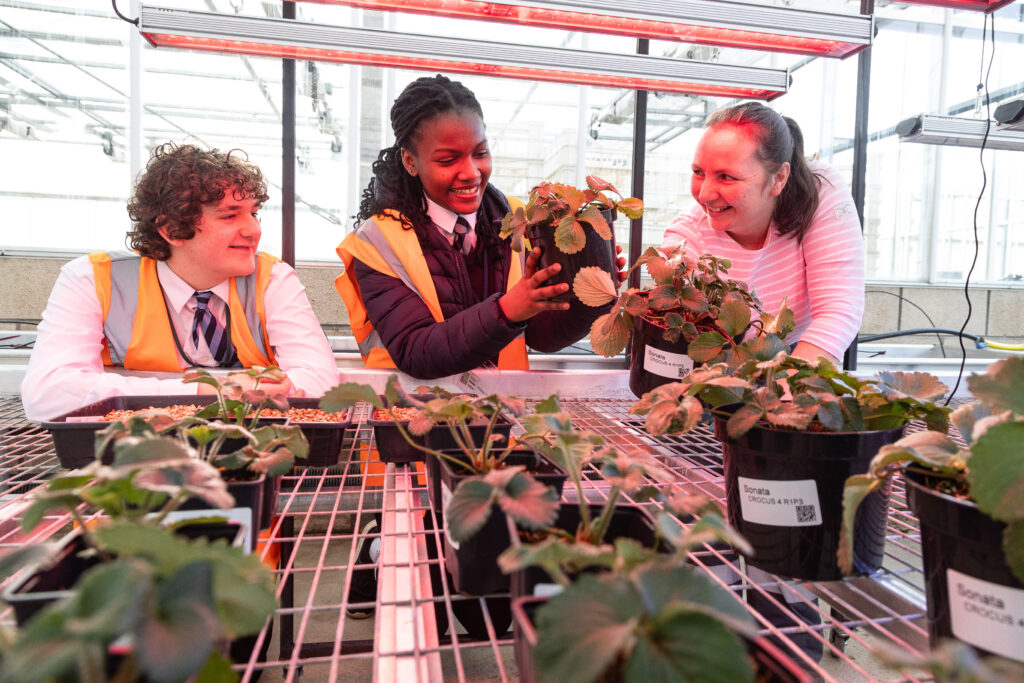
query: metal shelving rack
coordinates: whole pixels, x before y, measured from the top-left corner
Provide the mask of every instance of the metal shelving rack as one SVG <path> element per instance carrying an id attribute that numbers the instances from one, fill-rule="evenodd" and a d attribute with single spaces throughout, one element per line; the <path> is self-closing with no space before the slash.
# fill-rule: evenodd
<path id="1" fill-rule="evenodd" d="M 518 677 L 512 651 L 512 633 L 495 633 L 496 618 L 486 600 L 453 594 L 443 582 L 431 581 L 431 572 L 443 572 L 443 554 L 430 551 L 441 547 L 441 532 L 426 500 L 425 480 L 404 466 L 388 465 L 383 473 L 364 473 L 372 442 L 367 406 L 356 406 L 352 427 L 346 432 L 338 464 L 328 468 L 298 468 L 284 478 L 270 541 L 261 549 L 265 558 L 281 553 L 276 573 L 279 607 L 270 627 L 261 632 L 254 654 L 269 639 L 266 661 L 238 662 L 244 682 L 260 673 L 291 680 L 369 680 L 386 681 L 489 680 L 516 681 Z M 928 647 L 918 524 L 907 508 L 901 481 L 893 489 L 884 568 L 877 575 L 832 582 L 801 582 L 774 577 L 753 582 L 735 552 L 708 547 L 691 555 L 692 562 L 738 596 L 759 593 L 785 614 L 784 624 L 758 619 L 764 633 L 780 637 L 788 654 L 822 681 L 931 680 L 926 675 L 882 668 L 868 651 L 880 641 L 917 653 Z M 702 493 L 724 503 L 720 447 L 708 429 L 677 437 L 653 437 L 645 433 L 638 419 L 628 414 L 629 400 L 576 399 L 562 401 L 579 426 L 596 431 L 615 444 L 645 449 L 654 454 L 682 490 Z M 17 396 L 0 398 L 0 552 L 65 531 L 71 526 L 67 516 L 50 516 L 29 536 L 19 531 L 18 518 L 30 491 L 59 468 L 48 432 L 24 420 Z M 346 617 L 349 578 L 356 561 L 356 547 L 367 520 L 380 514 L 382 547 L 374 619 L 359 620 Z M 474 641 L 460 628 L 443 631 L 444 624 L 457 623 L 455 613 L 475 605 L 481 611 L 488 638 Z M 825 654 L 820 663 L 811 661 L 790 639 L 799 632 L 822 642 Z M 811 627 L 796 617 L 789 605 L 801 605 L 819 615 L 821 623 Z M 719 579 L 725 567 L 741 577 L 736 584 Z M 599 500 L 605 492 L 593 481 L 586 495 Z M 768 588 L 787 597 L 784 605 L 768 596 Z M 9 608 L 1 618 L 12 621 Z"/>

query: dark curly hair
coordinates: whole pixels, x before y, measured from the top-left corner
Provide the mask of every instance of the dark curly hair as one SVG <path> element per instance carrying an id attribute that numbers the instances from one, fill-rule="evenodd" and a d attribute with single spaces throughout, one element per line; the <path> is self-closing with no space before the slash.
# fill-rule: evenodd
<path id="1" fill-rule="evenodd" d="M 751 128 L 758 144 L 757 157 L 771 174 L 776 173 L 784 162 L 790 162 L 790 176 L 779 198 L 772 217 L 780 234 L 794 236 L 800 241 L 810 224 L 818 205 L 821 177 L 810 169 L 803 155 L 803 136 L 798 124 L 791 118 L 783 116 L 761 103 L 748 102 L 715 111 L 706 122 L 707 129 L 722 123 Z"/>
<path id="2" fill-rule="evenodd" d="M 203 205 L 220 202 L 229 191 L 238 199 L 256 199 L 262 204 L 268 199 L 266 182 L 259 168 L 240 150 L 231 150 L 225 153 L 215 149 L 207 150 L 191 145 L 178 146 L 169 142 L 153 149 L 147 167 L 138 177 L 133 195 L 126 208 L 134 226 L 126 238 L 126 243 L 143 256 L 166 261 L 170 256 L 170 246 L 158 230 L 166 225 L 171 238 L 190 239 L 195 236 L 195 227 L 201 218 Z"/>
<path id="3" fill-rule="evenodd" d="M 403 218 L 403 224 L 406 229 L 424 229 L 432 223 L 427 215 L 420 178 L 408 174 L 402 163 L 401 148 L 412 149 L 418 141 L 421 124 L 439 115 L 451 112 L 471 111 L 483 118 L 482 109 L 473 92 L 460 83 L 439 74 L 432 77 L 421 77 L 408 84 L 392 105 L 390 119 L 396 142 L 393 146 L 382 150 L 372 166 L 373 177 L 364 190 L 354 225 L 358 227 L 363 221 L 388 209 L 398 210 Z"/>

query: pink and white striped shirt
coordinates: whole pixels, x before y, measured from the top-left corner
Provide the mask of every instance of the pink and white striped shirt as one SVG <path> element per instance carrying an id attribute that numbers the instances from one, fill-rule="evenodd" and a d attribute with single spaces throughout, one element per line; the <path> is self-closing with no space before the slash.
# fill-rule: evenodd
<path id="1" fill-rule="evenodd" d="M 764 246 L 755 250 L 744 249 L 725 233 L 712 230 L 701 207 L 697 205 L 678 214 L 666 232 L 662 245 L 670 248 L 685 239 L 687 252 L 696 257 L 703 252 L 732 260 L 728 278 L 746 282 L 762 302 L 765 312 L 775 314 L 784 298 L 795 316 L 796 328 L 786 339 L 790 344 L 800 341 L 809 342 L 840 358 L 859 330 L 864 307 L 865 264 L 863 238 L 854 203 L 845 181 L 835 170 L 824 164 L 812 162 L 810 168 L 822 177 L 819 192 L 819 205 L 801 243 L 794 237 L 779 235 L 773 222 Z"/>

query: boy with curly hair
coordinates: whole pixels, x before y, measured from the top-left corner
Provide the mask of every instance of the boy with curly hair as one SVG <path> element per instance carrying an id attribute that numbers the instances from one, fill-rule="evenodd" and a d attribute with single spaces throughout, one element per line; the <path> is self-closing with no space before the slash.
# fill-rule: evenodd
<path id="1" fill-rule="evenodd" d="M 154 149 L 146 169 L 140 175 L 127 209 L 133 225 L 126 238 L 134 252 L 97 252 L 73 260 L 62 268 L 39 325 L 35 347 L 21 389 L 26 415 L 32 420 L 45 420 L 109 396 L 207 393 L 211 388 L 202 384 L 185 384 L 176 375 L 193 366 L 232 368 L 278 365 L 288 376 L 281 384 L 259 386 L 274 393 L 319 395 L 337 382 L 337 368 L 330 347 L 293 268 L 257 248 L 261 235 L 258 212 L 268 197 L 263 173 L 237 150 L 224 152 L 168 143 Z M 111 367 L 144 372 L 145 376 L 106 371 Z"/>

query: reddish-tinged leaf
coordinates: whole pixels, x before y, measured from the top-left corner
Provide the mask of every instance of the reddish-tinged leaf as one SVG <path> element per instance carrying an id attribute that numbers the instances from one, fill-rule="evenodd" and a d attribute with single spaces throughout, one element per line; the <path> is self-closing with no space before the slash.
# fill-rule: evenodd
<path id="1" fill-rule="evenodd" d="M 678 263 L 678 259 L 670 261 L 655 247 L 649 247 L 637 262 L 647 265 L 646 266 L 648 273 L 654 281 L 660 284 L 665 284 L 671 282 L 675 274 Z"/>
<path id="2" fill-rule="evenodd" d="M 559 223 L 555 231 L 555 244 L 558 249 L 566 254 L 575 254 L 582 250 L 585 245 L 586 238 L 584 230 L 581 224 L 572 216 L 568 215 L 563 218 Z"/>
<path id="3" fill-rule="evenodd" d="M 621 297 L 621 304 L 624 311 L 632 316 L 639 316 L 647 310 L 647 299 L 639 295 L 637 290 L 630 289 L 623 293 Z"/>
<path id="4" fill-rule="evenodd" d="M 618 295 L 616 288 L 608 272 L 597 266 L 588 266 L 580 269 L 573 281 L 573 292 L 584 304 L 594 307 L 600 307 L 616 299 Z"/>
<path id="5" fill-rule="evenodd" d="M 628 218 L 635 219 L 642 217 L 644 209 L 643 201 L 637 198 L 632 197 L 621 200 L 617 204 L 617 210 L 622 213 Z"/>
<path id="6" fill-rule="evenodd" d="M 652 435 L 659 436 L 667 433 L 676 415 L 676 404 L 671 401 L 661 401 L 651 407 L 647 415 L 645 422 L 645 430 Z"/>
<path id="7" fill-rule="evenodd" d="M 948 391 L 948 387 L 931 374 L 923 372 L 879 372 L 878 376 L 879 380 L 878 387 L 888 399 L 892 400 L 905 397 L 909 397 L 927 401 L 934 401 L 945 395 Z"/>
<path id="8" fill-rule="evenodd" d="M 748 404 L 743 406 L 730 417 L 727 423 L 727 433 L 730 438 L 738 438 L 751 429 L 761 418 L 764 414 L 763 410 L 751 404 Z"/>
<path id="9" fill-rule="evenodd" d="M 731 299 L 724 302 L 721 307 L 717 322 L 718 326 L 727 334 L 731 337 L 736 337 L 744 332 L 750 324 L 751 316 L 751 312 L 746 303 L 740 300 Z"/>
<path id="10" fill-rule="evenodd" d="M 657 286 L 650 291 L 647 302 L 649 307 L 653 310 L 662 310 L 674 308 L 679 305 L 679 298 L 675 287 L 671 284 L 666 284 Z"/>
<path id="11" fill-rule="evenodd" d="M 677 305 L 687 310 L 698 313 L 702 313 L 709 310 L 709 302 L 706 295 L 695 287 L 687 285 L 681 288 L 677 295 Z"/>
<path id="12" fill-rule="evenodd" d="M 704 363 L 713 359 L 722 351 L 722 347 L 728 342 L 719 332 L 709 332 L 699 336 L 690 343 L 687 349 L 687 353 L 695 363 Z"/>
<path id="13" fill-rule="evenodd" d="M 516 472 L 498 496 L 498 503 L 504 512 L 509 515 L 519 524 L 527 528 L 536 529 L 548 526 L 554 523 L 559 507 L 559 499 L 554 490 L 538 481 L 526 473 Z"/>
<path id="14" fill-rule="evenodd" d="M 610 190 L 616 194 L 622 195 L 610 182 L 606 181 L 599 177 L 592 175 L 588 175 L 586 178 L 586 183 L 590 189 L 596 192 L 602 192 L 606 190 Z"/>
<path id="15" fill-rule="evenodd" d="M 610 358 L 619 354 L 625 347 L 630 335 L 630 328 L 625 318 L 614 310 L 597 318 L 591 326 L 590 341 L 595 352 L 604 357 Z"/>
<path id="16" fill-rule="evenodd" d="M 445 521 L 449 533 L 455 541 L 460 543 L 471 539 L 483 526 L 489 518 L 498 492 L 482 478 L 473 477 L 465 480 L 457 487 L 444 512 Z"/>
<path id="17" fill-rule="evenodd" d="M 983 375 L 973 375 L 967 379 L 968 386 L 975 397 L 999 410 L 1011 410 L 1018 415 L 1024 415 L 1024 357 L 1018 356 L 1001 360 L 989 366 L 987 372 Z"/>
<path id="18" fill-rule="evenodd" d="M 408 421 L 408 431 L 414 436 L 422 436 L 431 430 L 436 423 L 423 413 L 418 413 Z"/>
<path id="19" fill-rule="evenodd" d="M 595 205 L 590 205 L 582 212 L 578 218 L 579 221 L 589 224 L 597 234 L 605 240 L 612 240 L 612 232 L 599 207 Z"/>
<path id="20" fill-rule="evenodd" d="M 843 511 L 837 558 L 839 568 L 845 574 L 849 574 L 853 568 L 853 551 L 854 523 L 857 509 L 865 497 L 873 491 L 881 488 L 883 481 L 867 475 L 855 475 L 847 478 L 843 492 Z"/>

